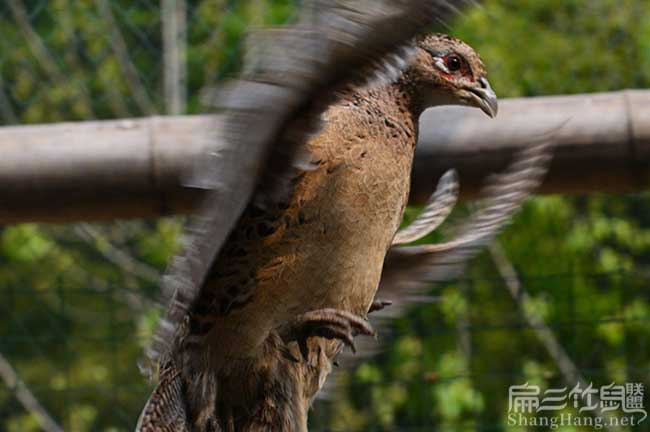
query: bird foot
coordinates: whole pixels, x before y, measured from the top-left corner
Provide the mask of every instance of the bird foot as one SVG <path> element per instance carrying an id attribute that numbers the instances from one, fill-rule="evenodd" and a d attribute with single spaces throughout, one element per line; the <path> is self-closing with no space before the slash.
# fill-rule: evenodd
<path id="1" fill-rule="evenodd" d="M 320 310 L 312 311 L 299 316 L 292 324 L 293 333 L 304 359 L 308 359 L 309 352 L 307 341 L 309 337 L 320 337 L 328 339 L 338 339 L 351 348 L 354 353 L 356 349 L 353 338 L 359 334 L 375 336 L 375 332 L 368 322 L 364 319 L 349 312 L 333 309 L 322 309 Z"/>
<path id="2" fill-rule="evenodd" d="M 384 300 L 375 300 L 371 305 L 368 312 L 369 314 L 373 312 L 381 311 L 382 310 L 388 306 L 390 306 L 394 303 L 392 301 Z"/>

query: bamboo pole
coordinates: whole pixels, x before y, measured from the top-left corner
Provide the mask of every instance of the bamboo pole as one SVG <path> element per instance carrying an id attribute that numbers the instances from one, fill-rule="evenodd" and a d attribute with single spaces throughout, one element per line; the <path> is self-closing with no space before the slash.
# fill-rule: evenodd
<path id="1" fill-rule="evenodd" d="M 182 188 L 181 183 L 195 159 L 201 156 L 205 144 L 213 140 L 221 118 L 213 115 L 203 115 L 29 126 L 0 127 L 0 223 L 38 222 L 62 222 L 149 217 L 189 212 L 201 192 Z M 450 107 L 430 110 L 421 118 L 421 134 L 415 161 L 412 200 L 419 203 L 428 196 L 439 176 L 447 169 L 453 167 L 459 170 L 462 194 L 466 198 L 474 197 L 486 175 L 504 168 L 515 150 L 530 143 L 534 137 L 553 131 L 566 122 L 563 128 L 550 136 L 557 146 L 551 170 L 542 188 L 542 193 L 619 192 L 644 190 L 647 186 L 650 160 L 650 91 L 628 91 L 615 93 L 506 100 L 502 102 L 499 117 L 495 120 L 488 119 L 477 110 Z"/>
<path id="2" fill-rule="evenodd" d="M 187 69 L 186 63 L 187 37 L 187 13 L 185 0 L 161 0 L 162 37 L 163 41 L 163 67 L 165 98 L 167 113 L 173 115 L 178 115 L 185 112 L 186 104 L 186 91 Z"/>
<path id="3" fill-rule="evenodd" d="M 536 138 L 548 134 L 556 146 L 553 162 L 540 192 L 550 194 L 641 191 L 648 187 L 650 159 L 650 91 L 629 91 L 584 95 L 543 97 L 506 100 L 501 103 L 498 118 L 491 122 L 477 110 L 449 108 L 428 111 L 422 117 L 420 139 L 414 165 L 412 200 L 423 201 L 443 170 L 454 167 L 459 171 L 461 180 L 461 195 L 467 198 L 475 195 L 487 175 L 502 170 L 517 149 L 527 145 Z"/>

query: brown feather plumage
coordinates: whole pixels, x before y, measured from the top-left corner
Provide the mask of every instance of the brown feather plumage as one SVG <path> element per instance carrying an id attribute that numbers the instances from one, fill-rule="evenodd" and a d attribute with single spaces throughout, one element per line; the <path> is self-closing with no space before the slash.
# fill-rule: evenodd
<path id="1" fill-rule="evenodd" d="M 142 416 L 150 430 L 183 430 L 186 425 L 192 430 L 306 430 L 306 410 L 331 369 L 330 361 L 341 349 L 340 339 L 349 342 L 356 333 L 372 333 L 359 318 L 345 318 L 348 313 L 364 316 L 372 304 L 383 262 L 407 202 L 410 168 L 417 136 L 417 120 L 422 109 L 436 103 L 473 103 L 455 93 L 471 85 L 486 91 L 485 71 L 478 56 L 462 42 L 441 35 L 420 40 L 404 74 L 396 82 L 362 88 L 345 84 L 364 77 L 380 58 L 428 22 L 427 13 L 443 3 L 430 1 L 384 3 L 367 16 L 358 14 L 360 5 L 344 8 L 340 3 L 323 1 L 330 16 L 321 22 L 324 40 L 320 32 L 302 31 L 279 38 L 289 51 L 298 39 L 303 45 L 285 66 L 267 55 L 250 73 L 248 79 L 237 84 L 228 108 L 232 110 L 226 138 L 242 147 L 229 146 L 198 169 L 201 186 L 212 188 L 217 184 L 208 178 L 217 170 L 226 186 L 241 173 L 245 184 L 235 188 L 222 188 L 209 195 L 203 206 L 203 217 L 192 225 L 184 254 L 175 259 L 165 286 L 172 299 L 168 316 L 161 326 L 152 358 L 174 366 L 173 378 L 162 378 Z M 279 178 L 289 179 L 288 198 L 278 201 L 274 197 L 249 202 L 258 180 L 275 184 Z M 442 76 L 432 60 L 454 51 L 466 60 L 469 74 Z M 400 32 L 368 39 L 362 37 L 369 31 L 380 32 L 389 22 L 400 22 Z M 308 170 L 291 171 L 297 154 L 308 155 Z M 304 144 L 332 100 L 338 100 L 323 116 L 323 129 Z M 160 409 L 181 400 L 170 414 L 160 415 Z M 346 22 L 363 25 L 344 32 Z M 319 324 L 299 318 L 316 316 Z M 337 62 L 322 63 L 333 55 Z M 268 189 L 261 183 L 257 194 Z M 355 40 L 362 45 L 351 49 Z M 249 164 L 236 165 L 245 158 Z"/>

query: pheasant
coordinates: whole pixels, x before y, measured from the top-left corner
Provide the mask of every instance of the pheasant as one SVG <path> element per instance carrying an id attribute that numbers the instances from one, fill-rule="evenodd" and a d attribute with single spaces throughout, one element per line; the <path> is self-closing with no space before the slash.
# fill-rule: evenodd
<path id="1" fill-rule="evenodd" d="M 354 349 L 353 337 L 358 334 L 375 334 L 365 318 L 369 310 L 381 307 L 373 303 L 385 257 L 401 221 L 408 197 L 411 165 L 418 134 L 418 119 L 424 108 L 451 104 L 478 107 L 492 118 L 497 113 L 497 99 L 488 82 L 484 65 L 476 52 L 460 40 L 440 33 L 417 39 L 402 74 L 390 83 L 341 90 L 336 102 L 324 113 L 322 129 L 305 144 L 308 168 L 289 180 L 290 193 L 276 202 L 250 203 L 212 266 L 171 345 L 171 351 L 160 367 L 160 381 L 141 417 L 137 430 L 306 430 L 306 417 L 301 402 L 312 400 L 331 368 L 330 360 L 343 343 Z M 162 404 L 173 409 L 162 412 Z"/>

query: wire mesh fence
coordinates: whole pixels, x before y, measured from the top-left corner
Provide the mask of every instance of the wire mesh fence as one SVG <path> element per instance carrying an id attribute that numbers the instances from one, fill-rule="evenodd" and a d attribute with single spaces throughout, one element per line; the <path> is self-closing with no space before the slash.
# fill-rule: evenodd
<path id="1" fill-rule="evenodd" d="M 644 193 L 630 195 L 537 199 L 529 203 L 500 241 L 501 245 L 486 252 L 457 283 L 431 288 L 438 301 L 415 308 L 394 323 L 393 331 L 381 336 L 382 353 L 353 370 L 335 371 L 336 387 L 314 405 L 311 421 L 312 430 L 501 430 L 525 426 L 509 424 L 509 387 L 526 383 L 545 389 L 572 389 L 580 381 L 598 388 L 611 384 L 650 383 L 650 293 L 647 289 L 650 254 L 650 202 Z M 66 430 L 131 430 L 151 387 L 136 367 L 157 319 L 155 302 L 159 275 L 177 246 L 175 242 L 183 223 L 178 218 L 94 225 L 80 224 L 64 226 L 22 225 L 1 227 L 0 234 L 0 430 L 18 431 L 41 430 L 38 407 Z M 110 1 L 10 0 L 0 4 L 0 116 L 3 125 L 201 112 L 200 90 L 234 75 L 241 65 L 245 31 L 253 26 L 281 24 L 297 17 L 299 0 Z M 513 96 L 650 87 L 650 37 L 650 9 L 644 1 L 544 2 L 485 1 L 484 7 L 465 12 L 451 28 L 481 51 L 500 94 Z M 567 397 L 566 406 L 555 413 L 579 417 L 580 412 Z M 39 404 L 24 403 L 24 388 Z M 564 426 L 559 429 L 588 430 L 590 425 Z M 647 422 L 625 429 L 648 430 Z"/>

